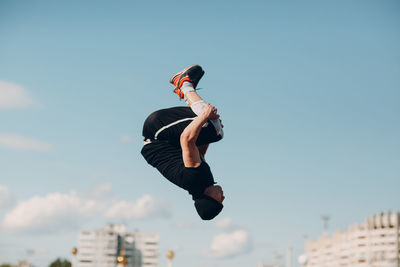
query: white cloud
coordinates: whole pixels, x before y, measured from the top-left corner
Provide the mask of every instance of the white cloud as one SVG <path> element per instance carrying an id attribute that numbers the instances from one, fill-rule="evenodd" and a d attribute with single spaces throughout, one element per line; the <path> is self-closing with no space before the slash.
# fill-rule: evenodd
<path id="1" fill-rule="evenodd" d="M 5 108 L 3 109 L 12 108 L 22 108 L 32 106 L 34 103 L 26 89 L 16 84 L 4 81 L 0 81 L 0 108 Z"/>
<path id="2" fill-rule="evenodd" d="M 9 191 L 8 187 L 4 185 L 0 185 L 0 208 L 6 206 L 10 203 L 11 203 L 11 198 L 12 200 L 11 193 Z"/>
<path id="3" fill-rule="evenodd" d="M 54 193 L 43 196 L 35 196 L 30 199 L 18 203 L 16 207 L 4 215 L 1 225 L 4 230 L 10 232 L 20 232 L 49 233 L 69 229 L 76 229 L 78 225 L 96 217 L 100 217 L 117 220 L 122 219 L 142 219 L 164 217 L 169 217 L 171 213 L 169 206 L 162 200 L 154 198 L 150 195 L 146 195 L 136 201 L 137 202 L 101 200 L 92 197 L 83 197 L 74 192 L 66 194 L 58 193 Z M 100 185 L 94 190 L 107 191 L 110 189 L 110 185 Z"/>
<path id="4" fill-rule="evenodd" d="M 165 202 L 159 199 L 154 198 L 149 195 L 144 195 L 143 197 L 134 202 L 121 201 L 117 202 L 112 205 L 105 211 L 104 216 L 107 218 L 132 219 L 159 218 L 157 217 L 170 217 L 171 213 L 170 207 Z"/>
<path id="5" fill-rule="evenodd" d="M 13 149 L 22 150 L 29 150 L 44 151 L 48 151 L 51 149 L 51 145 L 45 142 L 28 138 L 16 135 L 8 134 L 1 134 L 0 132 L 0 147 L 4 147 Z"/>
<path id="6" fill-rule="evenodd" d="M 39 196 L 35 196 L 28 200 L 20 202 L 16 207 L 5 215 L 3 221 L 2 226 L 5 230 L 13 232 L 16 231 L 27 232 L 31 231 L 38 232 L 50 232 L 63 229 L 74 228 L 80 218 L 90 217 L 96 211 L 96 204 L 94 201 L 81 199 L 76 193 L 65 194 L 57 193 L 53 193 L 43 197 Z"/>
<path id="7" fill-rule="evenodd" d="M 249 236 L 247 232 L 243 230 L 237 230 L 230 233 L 224 233 L 216 235 L 213 239 L 209 249 L 206 251 L 206 255 L 213 258 L 225 258 L 232 257 L 249 252 L 251 246 Z"/>
<path id="8" fill-rule="evenodd" d="M 221 229 L 225 229 L 230 227 L 232 224 L 232 219 L 228 217 L 223 217 L 225 218 L 222 218 L 216 222 L 216 227 Z"/>
<path id="9" fill-rule="evenodd" d="M 120 141 L 123 143 L 131 143 L 132 141 L 132 137 L 128 135 L 123 135 L 120 137 Z"/>

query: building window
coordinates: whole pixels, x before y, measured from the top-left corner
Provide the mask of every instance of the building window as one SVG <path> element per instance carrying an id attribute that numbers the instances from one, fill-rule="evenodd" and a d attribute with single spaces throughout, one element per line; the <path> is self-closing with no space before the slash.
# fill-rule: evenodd
<path id="1" fill-rule="evenodd" d="M 88 231 L 84 231 L 80 233 L 83 235 L 89 235 L 92 233 Z"/>

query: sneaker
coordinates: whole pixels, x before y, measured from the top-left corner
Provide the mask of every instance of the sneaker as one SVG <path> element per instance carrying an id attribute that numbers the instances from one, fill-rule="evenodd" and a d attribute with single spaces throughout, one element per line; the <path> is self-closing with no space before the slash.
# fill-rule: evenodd
<path id="1" fill-rule="evenodd" d="M 193 87 L 196 89 L 197 84 L 204 74 L 205 73 L 201 67 L 202 66 L 196 65 L 192 65 L 188 67 L 172 76 L 171 80 L 170 78 L 170 83 L 174 85 L 175 87 L 172 92 L 176 93 L 181 99 L 185 98 L 183 93 L 180 89 L 182 86 L 183 82 L 187 81 L 192 83 Z"/>

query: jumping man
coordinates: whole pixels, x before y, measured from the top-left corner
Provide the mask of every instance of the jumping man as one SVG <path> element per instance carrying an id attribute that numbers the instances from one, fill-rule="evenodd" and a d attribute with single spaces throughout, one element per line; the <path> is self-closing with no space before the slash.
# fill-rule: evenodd
<path id="1" fill-rule="evenodd" d="M 180 98 L 185 100 L 189 107 L 175 107 L 156 111 L 149 115 L 144 124 L 143 128 L 144 144 L 141 153 L 148 163 L 157 169 L 163 176 L 176 185 L 188 191 L 194 201 L 194 205 L 199 216 L 204 220 L 211 220 L 220 213 L 223 207 L 222 203 L 225 198 L 221 187 L 215 184 L 213 176 L 209 166 L 205 160 L 205 155 L 210 143 L 217 142 L 223 138 L 223 133 L 221 121 L 215 107 L 204 102 L 195 90 L 198 83 L 205 73 L 199 65 L 192 65 L 173 76 L 170 81 L 175 87 L 174 91 Z"/>

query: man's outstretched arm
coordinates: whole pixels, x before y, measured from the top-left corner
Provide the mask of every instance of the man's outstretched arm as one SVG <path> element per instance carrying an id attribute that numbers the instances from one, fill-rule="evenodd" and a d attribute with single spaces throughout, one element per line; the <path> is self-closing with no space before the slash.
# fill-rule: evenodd
<path id="1" fill-rule="evenodd" d="M 210 119 L 218 119 L 220 115 L 217 115 L 217 109 L 209 104 L 207 104 L 204 108 L 202 113 L 191 122 L 185 129 L 182 133 L 180 137 L 180 143 L 182 148 L 182 152 L 183 160 L 185 167 L 198 167 L 201 163 L 201 159 L 200 155 L 199 150 L 196 145 L 196 142 L 201 130 L 203 125 Z"/>

